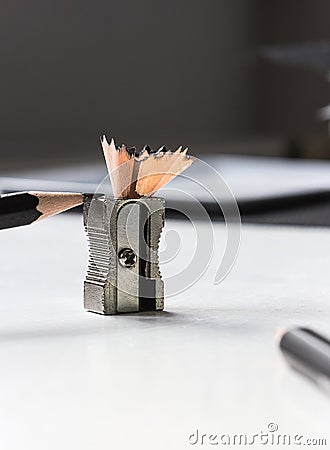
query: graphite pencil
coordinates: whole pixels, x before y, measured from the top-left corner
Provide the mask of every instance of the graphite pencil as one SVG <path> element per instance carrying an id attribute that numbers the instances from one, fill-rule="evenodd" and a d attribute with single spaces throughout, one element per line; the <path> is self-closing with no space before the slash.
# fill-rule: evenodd
<path id="1" fill-rule="evenodd" d="M 0 229 L 5 229 L 27 225 L 34 223 L 43 219 L 70 209 L 83 203 L 83 195 L 80 193 L 43 192 L 18 192 L 20 193 L 7 194 L 0 197 Z"/>

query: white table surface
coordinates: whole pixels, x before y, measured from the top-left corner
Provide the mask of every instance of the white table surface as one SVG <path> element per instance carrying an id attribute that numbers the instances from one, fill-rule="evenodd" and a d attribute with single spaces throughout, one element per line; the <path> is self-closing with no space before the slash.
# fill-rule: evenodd
<path id="1" fill-rule="evenodd" d="M 87 247 L 80 216 L 76 215 L 62 215 L 28 227 L 3 231 L 0 235 L 1 282 L 0 343 L 1 373 L 0 396 L 0 450 L 60 450 L 161 449 L 210 448 L 214 445 L 190 445 L 188 438 L 198 427 L 200 434 L 252 434 L 266 431 L 269 423 L 277 423 L 280 433 L 300 434 L 307 438 L 326 438 L 330 446 L 329 416 L 330 410 L 329 398 L 309 382 L 288 368 L 273 339 L 276 328 L 299 324 L 308 325 L 329 335 L 330 303 L 329 259 L 330 229 L 243 226 L 241 250 L 236 265 L 224 282 L 217 286 L 212 283 L 217 262 L 215 258 L 202 278 L 191 288 L 165 302 L 167 312 L 106 317 L 82 311 L 82 286 L 87 260 Z M 185 222 L 168 221 L 168 226 L 189 240 L 189 228 Z M 215 223 L 218 252 L 223 244 L 224 226 Z M 171 268 L 163 268 L 165 275 L 175 267 L 175 258 Z M 252 448 L 266 448 L 257 442 Z M 182 250 L 186 252 L 187 244 L 184 240 Z"/>

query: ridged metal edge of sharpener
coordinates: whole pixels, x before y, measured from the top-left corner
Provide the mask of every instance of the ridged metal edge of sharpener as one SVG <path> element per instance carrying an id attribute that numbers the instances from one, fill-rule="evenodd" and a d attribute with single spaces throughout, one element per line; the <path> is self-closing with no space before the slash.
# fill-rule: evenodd
<path id="1" fill-rule="evenodd" d="M 156 310 L 164 310 L 164 282 L 162 279 L 159 264 L 159 245 L 162 231 L 165 221 L 165 199 L 158 197 L 150 197 L 139 200 L 146 203 L 151 213 L 151 219 L 150 247 L 153 253 L 150 264 L 150 277 L 156 279 Z"/>
<path id="2" fill-rule="evenodd" d="M 88 311 L 105 315 L 112 315 L 117 313 L 115 282 L 116 272 L 116 257 L 114 243 L 109 241 L 116 236 L 111 236 L 109 228 L 108 209 L 108 198 L 102 194 L 95 195 L 84 195 L 83 214 L 84 225 L 88 240 L 89 250 L 89 258 L 87 272 L 84 284 L 84 308 Z M 113 280 L 112 284 L 109 280 Z"/>

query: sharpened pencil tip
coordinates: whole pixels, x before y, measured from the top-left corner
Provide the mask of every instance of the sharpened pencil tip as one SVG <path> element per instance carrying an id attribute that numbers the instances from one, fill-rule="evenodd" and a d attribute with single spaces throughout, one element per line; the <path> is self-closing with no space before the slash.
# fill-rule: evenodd
<path id="1" fill-rule="evenodd" d="M 42 214 L 38 220 L 55 215 L 70 209 L 83 203 L 83 196 L 81 193 L 61 192 L 42 192 L 34 191 L 28 193 L 34 196 L 39 200 L 38 204 L 36 208 Z"/>

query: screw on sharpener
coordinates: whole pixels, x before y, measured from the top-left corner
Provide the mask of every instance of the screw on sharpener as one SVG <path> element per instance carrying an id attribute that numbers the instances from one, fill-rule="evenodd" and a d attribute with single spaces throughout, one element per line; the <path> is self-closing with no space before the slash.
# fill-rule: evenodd
<path id="1" fill-rule="evenodd" d="M 130 312 L 164 310 L 164 286 L 159 269 L 158 254 L 158 249 L 161 232 L 164 224 L 164 199 L 153 197 L 134 199 L 116 199 L 100 194 L 94 195 L 85 195 L 83 213 L 85 229 L 89 240 L 89 264 L 84 285 L 84 306 L 86 310 L 106 315 Z"/>
<path id="2" fill-rule="evenodd" d="M 123 248 L 125 249 L 120 250 L 118 254 L 118 259 L 122 266 L 127 267 L 132 267 L 136 264 L 137 260 L 137 257 L 133 250 L 128 248 Z"/>

